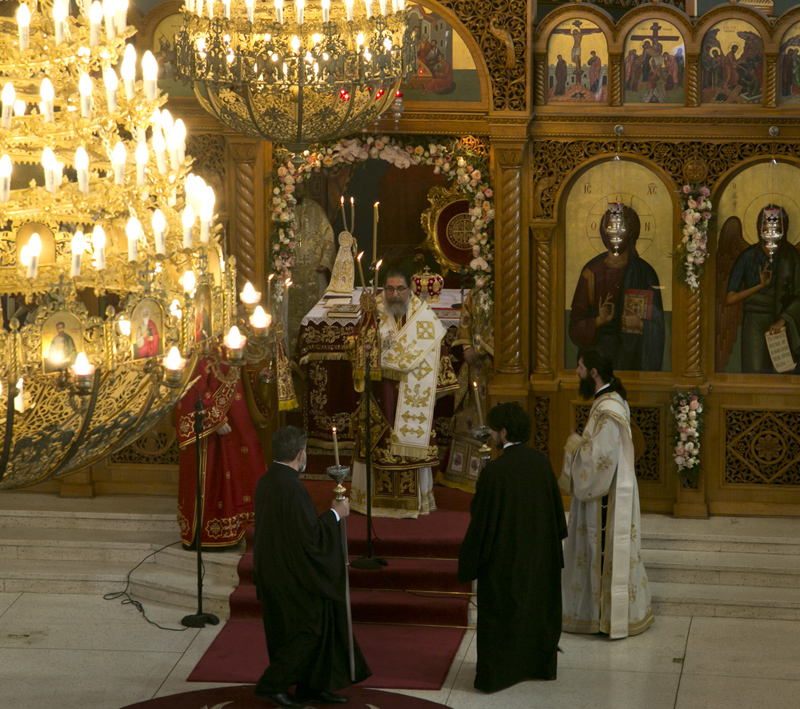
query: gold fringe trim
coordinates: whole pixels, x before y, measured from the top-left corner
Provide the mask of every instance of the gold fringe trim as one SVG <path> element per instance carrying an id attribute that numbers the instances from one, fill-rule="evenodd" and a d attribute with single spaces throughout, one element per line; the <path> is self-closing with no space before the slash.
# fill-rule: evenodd
<path id="1" fill-rule="evenodd" d="M 333 352 L 331 353 L 311 353 L 300 358 L 299 363 L 300 366 L 304 365 L 311 361 L 326 361 L 343 360 L 348 359 L 347 353 L 341 352 L 337 353 Z"/>
<path id="2" fill-rule="evenodd" d="M 449 488 L 456 489 L 473 494 L 475 493 L 475 484 L 462 483 L 454 480 L 448 479 L 440 470 L 435 479 L 435 483 Z"/>
<path id="3" fill-rule="evenodd" d="M 387 508 L 394 509 L 398 509 L 416 511 L 419 509 L 419 500 L 415 497 L 410 499 L 390 498 L 381 498 L 373 495 L 372 503 L 372 507 L 383 509 Z"/>
<path id="4" fill-rule="evenodd" d="M 403 381 L 403 379 L 406 375 L 406 373 L 402 373 L 395 370 L 387 369 L 382 368 L 381 375 L 386 378 L 398 381 Z"/>
<path id="5" fill-rule="evenodd" d="M 292 398 L 284 401 L 279 401 L 279 411 L 290 411 L 299 408 L 298 402 L 296 398 Z"/>
<path id="6" fill-rule="evenodd" d="M 420 447 L 416 446 L 404 445 L 393 443 L 390 446 L 390 452 L 395 455 L 398 455 L 417 460 L 422 459 L 426 459 L 428 456 L 428 447 L 424 446 Z"/>

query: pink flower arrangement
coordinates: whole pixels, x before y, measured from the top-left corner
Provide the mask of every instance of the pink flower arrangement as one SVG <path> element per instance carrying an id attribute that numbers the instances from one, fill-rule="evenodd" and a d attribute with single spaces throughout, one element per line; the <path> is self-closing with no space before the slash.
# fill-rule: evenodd
<path id="1" fill-rule="evenodd" d="M 711 212 L 712 204 L 708 198 L 710 194 L 709 188 L 686 184 L 681 189 L 683 210 L 681 216 L 683 224 L 683 236 L 676 250 L 676 274 L 678 279 L 688 285 L 693 291 L 697 291 L 699 287 L 699 278 L 703 271 L 703 266 L 708 257 L 707 242 L 708 224 L 714 214 Z"/>
<path id="2" fill-rule="evenodd" d="M 676 388 L 672 401 L 671 408 L 673 419 L 673 459 L 684 482 L 696 483 L 699 477 L 700 455 L 700 435 L 704 426 L 704 398 L 695 386 L 687 392 L 681 392 Z"/>

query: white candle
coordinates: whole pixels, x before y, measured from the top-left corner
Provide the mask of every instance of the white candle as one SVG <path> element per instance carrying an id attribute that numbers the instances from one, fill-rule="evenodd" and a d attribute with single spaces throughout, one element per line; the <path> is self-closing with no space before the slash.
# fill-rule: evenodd
<path id="1" fill-rule="evenodd" d="M 121 67 L 121 73 L 125 87 L 126 97 L 129 101 L 133 99 L 135 95 L 136 54 L 133 45 L 127 44 L 125 50 Z"/>
<path id="2" fill-rule="evenodd" d="M 298 25 L 302 25 L 304 20 L 304 16 L 305 0 L 295 0 L 295 9 L 297 21 Z"/>
<path id="3" fill-rule="evenodd" d="M 191 205 L 187 205 L 184 209 L 182 214 L 183 236 L 183 247 L 186 249 L 192 249 L 192 230 L 195 219 L 194 210 Z"/>
<path id="4" fill-rule="evenodd" d="M 103 8 L 98 0 L 94 0 L 89 11 L 90 25 L 90 46 L 93 47 L 97 46 L 99 42 L 100 24 L 103 17 Z"/>
<path id="5" fill-rule="evenodd" d="M 115 181 L 115 185 L 120 186 L 124 186 L 125 182 L 125 166 L 127 158 L 127 154 L 124 145 L 121 141 L 118 141 L 113 149 L 112 160 L 114 167 Z"/>
<path id="6" fill-rule="evenodd" d="M 36 279 L 38 268 L 38 263 L 41 251 L 41 240 L 38 233 L 34 233 L 31 237 L 28 244 L 28 252 L 30 259 L 28 264 L 27 275 L 28 279 Z"/>
<path id="7" fill-rule="evenodd" d="M 146 143 L 140 142 L 137 146 L 135 153 L 135 158 L 137 166 L 137 186 L 142 188 L 146 183 L 146 166 L 149 158 L 149 154 Z"/>
<path id="8" fill-rule="evenodd" d="M 41 162 L 43 168 L 45 180 L 45 189 L 50 192 L 55 194 L 55 187 L 53 169 L 56 161 L 52 148 L 47 147 L 43 150 Z"/>
<path id="9" fill-rule="evenodd" d="M 55 28 L 55 41 L 57 46 L 63 42 L 65 38 L 65 23 L 67 15 L 67 9 L 63 1 L 64 0 L 55 0 L 53 6 L 53 16 Z"/>
<path id="10" fill-rule="evenodd" d="M 15 117 L 20 117 L 24 116 L 26 111 L 27 105 L 24 100 L 18 99 L 13 103 L 13 112 Z"/>
<path id="11" fill-rule="evenodd" d="M 112 67 L 107 67 L 104 72 L 103 76 L 105 85 L 108 108 L 109 113 L 113 113 L 117 111 L 117 98 L 118 78 L 115 71 Z"/>
<path id="12" fill-rule="evenodd" d="M 379 0 L 381 14 L 382 16 L 386 16 L 387 12 L 387 0 Z"/>
<path id="13" fill-rule="evenodd" d="M 177 134 L 176 140 L 178 145 L 178 154 L 179 162 L 183 163 L 185 156 L 186 139 L 187 131 L 184 121 L 180 118 L 175 121 L 174 130 Z"/>
<path id="14" fill-rule="evenodd" d="M 193 271 L 186 271 L 183 276 L 182 281 L 184 291 L 188 296 L 195 289 L 196 283 L 196 279 L 195 275 Z"/>
<path id="15" fill-rule="evenodd" d="M 17 412 L 24 413 L 23 383 L 23 378 L 20 378 L 17 382 L 17 394 L 14 400 L 14 407 Z"/>
<path id="16" fill-rule="evenodd" d="M 88 74 L 82 72 L 79 82 L 79 92 L 81 96 L 81 113 L 83 118 L 90 119 L 92 118 L 92 82 Z"/>
<path id="17" fill-rule="evenodd" d="M 80 276 L 81 270 L 81 262 L 82 256 L 85 250 L 85 238 L 82 231 L 77 231 L 71 241 L 72 262 L 71 263 L 71 277 L 76 278 Z"/>
<path id="18" fill-rule="evenodd" d="M 230 19 L 230 0 L 223 0 L 224 10 L 224 15 L 226 19 Z"/>
<path id="19" fill-rule="evenodd" d="M 115 0 L 103 0 L 102 5 L 102 9 L 105 22 L 105 30 L 107 39 L 111 40 L 115 38 L 116 34 L 114 22 L 115 6 Z"/>
<path id="20" fill-rule="evenodd" d="M 63 163 L 58 161 L 54 161 L 52 166 L 53 180 L 53 194 L 55 194 L 56 189 L 60 186 L 62 182 L 63 172 Z"/>
<path id="21" fill-rule="evenodd" d="M 10 187 L 11 181 L 12 163 L 10 157 L 5 153 L 0 159 L 0 203 L 9 201 L 10 197 Z"/>
<path id="22" fill-rule="evenodd" d="M 484 426 L 484 422 L 481 405 L 478 386 L 477 380 L 473 382 L 475 402 L 478 415 L 479 424 L 480 428 Z"/>
<path id="23" fill-rule="evenodd" d="M 330 5 L 330 0 L 322 0 L 323 22 L 325 23 L 329 23 Z"/>
<path id="24" fill-rule="evenodd" d="M 29 37 L 30 11 L 27 5 L 23 3 L 18 8 L 16 15 L 18 26 L 19 47 L 21 51 L 26 51 L 29 47 Z"/>
<path id="25" fill-rule="evenodd" d="M 158 68 L 158 64 L 152 52 L 148 50 L 145 53 L 142 60 L 142 66 L 144 81 L 144 85 L 145 95 L 148 101 L 153 101 L 157 98 L 158 86 L 157 88 Z"/>
<path id="26" fill-rule="evenodd" d="M 225 338 L 225 344 L 228 349 L 235 350 L 239 350 L 243 349 L 246 343 L 246 337 L 241 334 L 237 326 L 233 325 L 230 329 L 228 334 Z"/>
<path id="27" fill-rule="evenodd" d="M 114 16 L 116 31 L 120 34 L 124 33 L 127 26 L 127 13 L 129 4 L 129 0 L 115 0 L 115 12 Z"/>
<path id="28" fill-rule="evenodd" d="M 126 226 L 126 233 L 128 241 L 128 259 L 130 262 L 134 262 L 138 261 L 138 244 L 142 229 L 140 221 L 135 217 L 130 217 Z"/>
<path id="29" fill-rule="evenodd" d="M 49 78 L 44 78 L 40 88 L 40 93 L 42 100 L 40 108 L 45 122 L 49 123 L 54 121 L 54 91 L 53 86 Z"/>
<path id="30" fill-rule="evenodd" d="M 178 135 L 174 127 L 167 133 L 167 145 L 170 157 L 170 166 L 173 171 L 177 171 L 180 167 L 179 152 L 180 137 Z"/>
<path id="31" fill-rule="evenodd" d="M 337 428 L 334 426 L 332 429 L 333 442 L 334 446 L 335 460 L 335 465 L 338 467 L 340 464 L 339 452 L 338 443 L 337 432 Z"/>
<path id="32" fill-rule="evenodd" d="M 75 157 L 75 164 L 80 192 L 88 195 L 89 189 L 89 169 L 88 171 L 89 162 L 88 155 L 83 145 L 76 150 Z"/>
<path id="33" fill-rule="evenodd" d="M 164 138 L 160 130 L 154 129 L 152 140 L 153 148 L 156 155 L 158 169 L 160 174 L 166 174 L 168 170 L 165 153 L 166 145 Z"/>
<path id="34" fill-rule="evenodd" d="M 354 0 L 345 0 L 346 9 L 347 13 L 347 20 L 352 23 L 353 20 L 353 8 Z"/>
<path id="35" fill-rule="evenodd" d="M 270 326 L 272 319 L 270 315 L 265 312 L 261 305 L 257 305 L 249 320 L 254 329 L 262 331 Z"/>
<path id="36" fill-rule="evenodd" d="M 106 236 L 102 226 L 97 225 L 94 228 L 92 236 L 92 242 L 94 250 L 95 260 L 95 265 L 98 270 L 104 270 L 106 267 L 106 259 L 105 254 Z"/>
<path id="37" fill-rule="evenodd" d="M 208 16 L 209 20 L 213 20 L 214 17 L 213 0 L 208 0 L 207 4 L 208 10 Z"/>
<path id="38" fill-rule="evenodd" d="M 370 19 L 372 16 L 372 4 L 371 0 L 364 0 L 365 4 L 366 14 L 367 19 Z"/>
<path id="39" fill-rule="evenodd" d="M 0 94 L 0 100 L 2 103 L 2 120 L 0 124 L 3 129 L 10 129 L 13 110 L 13 105 L 15 101 L 16 94 L 13 85 L 8 81 L 4 86 L 2 91 Z"/>
<path id="40" fill-rule="evenodd" d="M 283 25 L 283 0 L 274 0 L 274 5 L 276 13 L 276 18 L 279 23 Z"/>
<path id="41" fill-rule="evenodd" d="M 248 22 L 253 23 L 254 19 L 254 9 L 253 5 L 255 0 L 245 0 L 246 9 Z"/>
<path id="42" fill-rule="evenodd" d="M 200 236 L 201 243 L 208 244 L 209 240 L 210 223 L 213 215 L 213 203 L 210 204 L 204 200 L 200 207 L 199 213 L 201 229 Z"/>
<path id="43" fill-rule="evenodd" d="M 165 238 L 164 234 L 166 225 L 165 217 L 160 209 L 156 209 L 152 218 L 152 225 L 154 233 L 154 237 L 156 253 L 162 255 L 166 253 L 165 244 Z"/>

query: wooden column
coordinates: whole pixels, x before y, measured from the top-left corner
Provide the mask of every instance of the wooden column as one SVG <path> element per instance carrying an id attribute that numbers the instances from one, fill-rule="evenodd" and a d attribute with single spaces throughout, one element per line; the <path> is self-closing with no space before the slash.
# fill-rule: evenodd
<path id="1" fill-rule="evenodd" d="M 624 83 L 622 71 L 622 55 L 618 53 L 609 54 L 608 61 L 608 88 L 612 106 L 621 106 L 623 101 L 623 87 Z"/>
<path id="2" fill-rule="evenodd" d="M 237 258 L 238 280 L 238 290 L 242 288 L 246 281 L 250 281 L 256 289 L 265 292 L 265 264 L 267 251 L 269 217 L 267 213 L 268 205 L 265 198 L 264 179 L 267 171 L 264 144 L 260 141 L 234 136 L 227 138 L 229 152 L 233 165 L 228 191 L 231 207 L 230 251 Z"/>
<path id="3" fill-rule="evenodd" d="M 527 329 L 524 325 L 528 317 L 528 254 L 527 241 L 524 237 L 522 214 L 523 206 L 522 195 L 524 140 L 510 142 L 499 141 L 494 144 L 495 206 L 495 374 L 494 390 L 503 389 L 505 394 L 523 394 L 527 392 L 527 363 L 524 333 Z"/>
<path id="4" fill-rule="evenodd" d="M 554 371 L 551 360 L 551 333 L 553 326 L 551 315 L 553 311 L 551 274 L 553 267 L 551 255 L 552 251 L 552 240 L 555 224 L 531 226 L 531 231 L 533 239 L 532 248 L 535 248 L 534 266 L 535 290 L 534 304 L 535 320 L 535 337 L 534 374 L 541 375 L 551 375 Z"/>

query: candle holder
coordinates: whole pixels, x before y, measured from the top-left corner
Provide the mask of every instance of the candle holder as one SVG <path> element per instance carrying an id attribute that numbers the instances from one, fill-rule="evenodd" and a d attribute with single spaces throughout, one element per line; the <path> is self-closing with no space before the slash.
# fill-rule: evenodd
<path id="1" fill-rule="evenodd" d="M 488 459 L 491 453 L 491 449 L 488 444 L 488 441 L 490 437 L 490 430 L 488 426 L 484 425 L 471 429 L 471 432 L 474 438 L 482 443 L 482 447 L 478 449 L 482 459 Z"/>
<path id="2" fill-rule="evenodd" d="M 337 483 L 334 492 L 336 496 L 335 500 L 340 501 L 344 499 L 344 494 L 347 490 L 341 483 L 350 475 L 350 467 L 343 465 L 333 465 L 327 467 L 327 473 L 329 477 Z"/>

